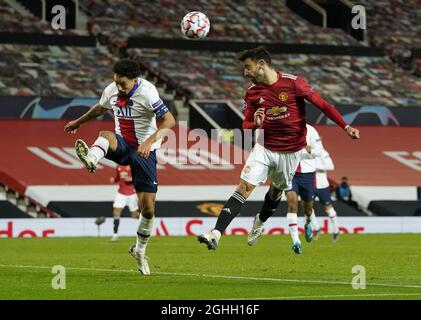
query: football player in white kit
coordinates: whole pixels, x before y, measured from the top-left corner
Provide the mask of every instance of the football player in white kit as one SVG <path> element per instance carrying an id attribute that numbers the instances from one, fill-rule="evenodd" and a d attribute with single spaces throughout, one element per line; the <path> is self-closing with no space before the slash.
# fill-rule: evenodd
<path id="1" fill-rule="evenodd" d="M 299 195 L 303 203 L 304 212 L 306 216 L 305 231 L 305 237 L 307 242 L 312 242 L 312 230 L 311 226 L 314 222 L 318 230 L 317 223 L 313 208 L 315 193 L 315 186 L 316 158 L 320 156 L 323 149 L 319 135 L 315 128 L 310 125 L 306 124 L 307 131 L 306 138 L 307 145 L 301 154 L 301 158 L 292 181 L 292 188 L 289 192 L 288 203 L 288 212 L 297 213 L 298 211 L 298 195 Z M 263 228 L 263 224 L 257 219 L 260 214 L 258 214 L 255 219 L 251 230 L 248 237 L 248 245 L 254 245 L 262 234 Z M 301 248 L 295 252 L 297 253 L 301 253 Z M 276 209 L 277 208 L 272 208 L 272 214 Z"/>
<path id="2" fill-rule="evenodd" d="M 307 242 L 311 242 L 313 237 L 312 230 L 312 225 L 319 229 L 314 212 L 314 201 L 316 190 L 316 183 L 315 179 L 316 167 L 316 159 L 321 156 L 323 148 L 319 135 L 315 128 L 310 125 L 306 124 L 307 130 L 306 140 L 307 140 L 306 152 L 302 152 L 302 158 L 292 181 L 292 191 L 295 191 L 296 197 L 292 199 L 289 199 L 288 205 L 293 207 L 296 213 L 298 210 L 298 194 L 300 197 L 303 205 L 304 213 L 306 217 L 306 221 L 304 226 L 305 234 L 305 238 Z"/>
<path id="3" fill-rule="evenodd" d="M 130 254 L 136 259 L 140 273 L 148 276 L 150 272 L 145 254 L 148 241 L 152 230 L 155 213 L 155 201 L 157 189 L 157 166 L 156 149 L 160 147 L 161 141 L 166 132 L 175 125 L 175 119 L 159 96 L 158 92 L 154 85 L 146 80 L 139 77 L 140 71 L 138 63 L 129 59 L 123 59 L 115 63 L 113 68 L 114 76 L 113 82 L 106 87 L 99 102 L 83 115 L 77 119 L 69 122 L 64 129 L 67 133 L 74 133 L 82 124 L 100 116 L 112 108 L 115 118 L 115 132 L 107 131 L 101 131 L 98 137 L 90 148 L 80 139 L 76 140 L 75 146 L 78 157 L 84 164 L 89 172 L 95 172 L 98 163 L 104 157 L 122 165 L 130 165 L 132 171 L 133 181 L 138 197 L 141 211 L 137 233 L 137 242 L 129 250 Z M 156 118 L 160 118 L 162 121 L 158 129 L 156 123 Z"/>

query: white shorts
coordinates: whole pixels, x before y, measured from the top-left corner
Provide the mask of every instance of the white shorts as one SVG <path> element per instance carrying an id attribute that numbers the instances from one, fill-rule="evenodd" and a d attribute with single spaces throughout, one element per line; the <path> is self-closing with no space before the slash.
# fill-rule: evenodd
<path id="1" fill-rule="evenodd" d="M 138 211 L 139 207 L 138 206 L 138 199 L 136 194 L 130 195 L 124 195 L 118 192 L 117 191 L 113 205 L 114 208 L 123 208 L 126 206 L 128 206 L 130 212 Z"/>
<path id="2" fill-rule="evenodd" d="M 293 153 L 271 151 L 256 143 L 246 162 L 241 174 L 241 179 L 255 186 L 265 182 L 268 177 L 271 180 L 273 185 L 277 188 L 283 190 L 290 190 L 292 186 L 291 182 L 297 168 L 301 159 L 302 150 Z"/>

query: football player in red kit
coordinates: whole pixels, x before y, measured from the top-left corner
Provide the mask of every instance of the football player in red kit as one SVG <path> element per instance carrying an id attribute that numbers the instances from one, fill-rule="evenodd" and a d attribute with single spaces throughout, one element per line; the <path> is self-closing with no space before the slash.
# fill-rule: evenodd
<path id="1" fill-rule="evenodd" d="M 136 219 L 139 218 L 139 210 L 137 194 L 133 184 L 133 180 L 130 166 L 117 165 L 116 170 L 116 176 L 110 178 L 110 183 L 119 183 L 119 188 L 116 194 L 115 199 L 113 205 L 113 215 L 114 219 L 113 228 L 113 236 L 111 240 L 113 242 L 118 241 L 118 230 L 120 221 L 120 217 L 123 210 L 126 205 L 128 207 L 132 217 Z"/>
<path id="2" fill-rule="evenodd" d="M 335 108 L 320 97 L 318 93 L 303 78 L 276 70 L 272 67 L 270 54 L 263 46 L 240 53 L 239 60 L 243 63 L 244 71 L 244 76 L 251 80 L 252 84 L 247 90 L 245 97 L 245 105 L 243 129 L 260 129 L 257 135 L 257 142 L 249 156 L 241 174 L 240 183 L 222 209 L 213 230 L 198 236 L 199 242 L 205 243 L 210 250 L 215 250 L 223 233 L 231 222 L 239 213 L 242 206 L 256 186 L 264 182 L 268 177 L 271 181 L 270 188 L 266 195 L 262 209 L 255 219 L 254 227 L 264 223 L 273 213 L 278 205 L 284 190 L 288 200 L 292 196 L 291 187 L 291 182 L 301 158 L 301 153 L 305 152 L 306 140 L 305 100 L 309 101 L 321 110 L 324 114 L 338 125 L 351 139 L 359 139 L 359 131 L 347 124 Z M 297 219 L 297 213 L 295 208 L 288 208 L 287 218 L 289 229 L 293 242 L 293 251 L 297 254 L 301 253 L 301 243 L 298 236 Z"/>

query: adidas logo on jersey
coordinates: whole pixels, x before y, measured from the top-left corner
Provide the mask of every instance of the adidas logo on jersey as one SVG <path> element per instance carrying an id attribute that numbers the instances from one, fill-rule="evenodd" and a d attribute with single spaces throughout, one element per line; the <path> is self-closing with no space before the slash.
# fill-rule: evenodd
<path id="1" fill-rule="evenodd" d="M 265 102 L 264 98 L 262 97 L 260 97 L 259 102 L 260 104 L 264 102 Z"/>

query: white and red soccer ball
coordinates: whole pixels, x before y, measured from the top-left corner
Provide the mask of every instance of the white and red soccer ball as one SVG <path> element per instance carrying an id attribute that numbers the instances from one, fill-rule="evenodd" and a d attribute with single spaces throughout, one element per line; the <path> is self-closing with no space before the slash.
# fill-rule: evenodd
<path id="1" fill-rule="evenodd" d="M 193 11 L 186 14 L 183 18 L 181 22 L 181 30 L 184 36 L 191 39 L 202 39 L 206 37 L 210 29 L 210 22 L 207 16 L 202 13 L 197 11 Z"/>

